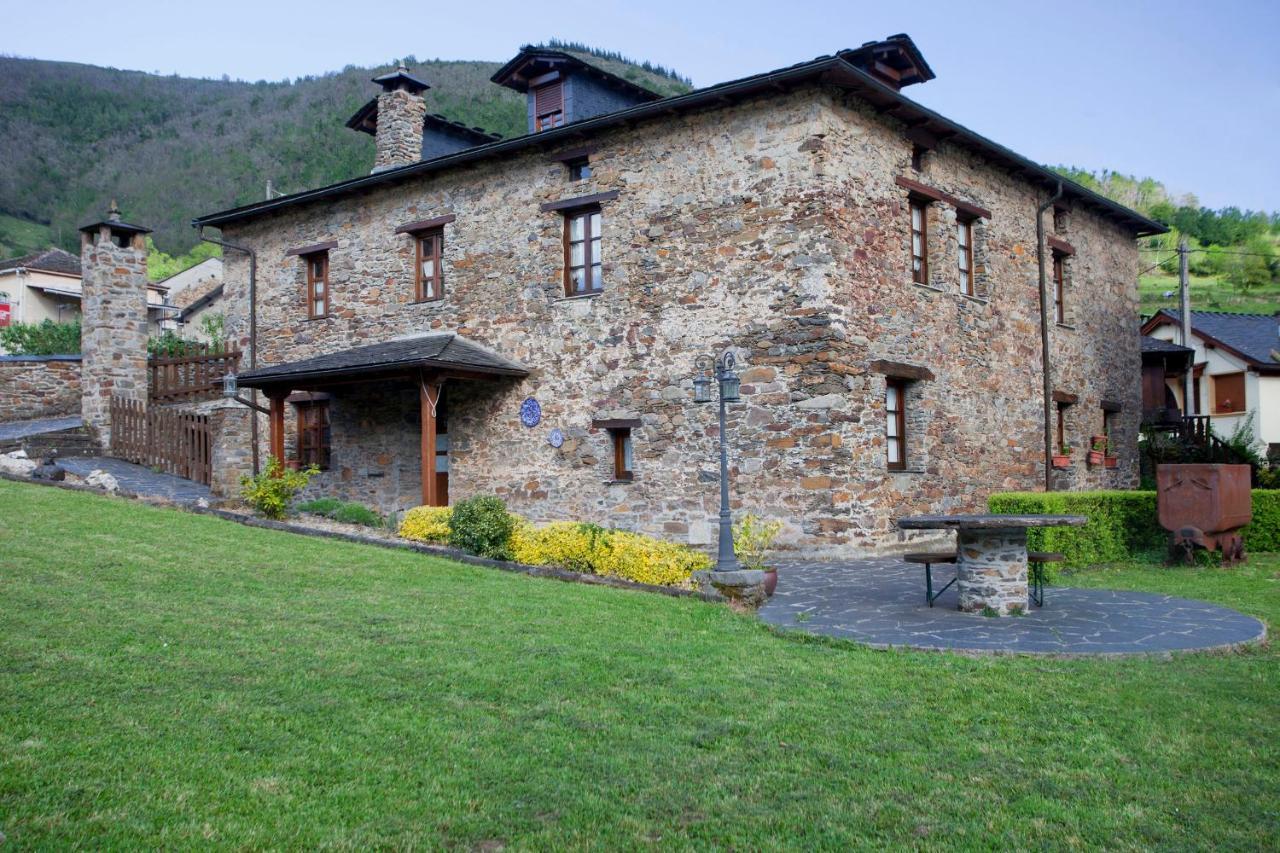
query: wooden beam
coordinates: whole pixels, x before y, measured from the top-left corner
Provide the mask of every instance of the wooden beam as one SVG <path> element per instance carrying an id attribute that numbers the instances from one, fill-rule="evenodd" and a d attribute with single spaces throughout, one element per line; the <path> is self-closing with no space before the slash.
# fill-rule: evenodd
<path id="1" fill-rule="evenodd" d="M 425 506 L 440 506 L 435 469 L 437 427 L 436 408 L 440 399 L 441 383 L 433 377 L 429 379 L 425 374 L 419 374 L 419 388 L 421 419 L 421 446 L 420 444 L 422 501 Z"/>
<path id="2" fill-rule="evenodd" d="M 282 466 L 284 463 L 284 439 L 285 421 L 284 416 L 287 393 L 275 392 L 269 396 L 270 407 L 269 412 L 269 452 Z"/>

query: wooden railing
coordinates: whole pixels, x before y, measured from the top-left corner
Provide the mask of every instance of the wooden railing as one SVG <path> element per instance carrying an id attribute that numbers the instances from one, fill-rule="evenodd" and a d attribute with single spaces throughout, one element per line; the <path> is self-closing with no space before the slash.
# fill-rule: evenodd
<path id="1" fill-rule="evenodd" d="M 189 402 L 216 397 L 221 391 L 221 384 L 225 374 L 235 372 L 241 356 L 240 351 L 220 343 L 214 344 L 191 342 L 182 353 L 151 356 L 148 360 L 148 383 L 150 400 L 161 403 L 182 401 Z"/>
<path id="2" fill-rule="evenodd" d="M 115 457 L 208 485 L 211 479 L 212 438 L 208 416 L 183 412 L 160 406 L 148 406 L 140 401 L 112 396 L 110 405 L 111 423 L 111 452 Z"/>

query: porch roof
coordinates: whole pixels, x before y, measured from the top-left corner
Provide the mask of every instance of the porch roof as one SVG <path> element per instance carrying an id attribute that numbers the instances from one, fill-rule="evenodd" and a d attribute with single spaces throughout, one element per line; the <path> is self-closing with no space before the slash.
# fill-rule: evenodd
<path id="1" fill-rule="evenodd" d="M 428 334 L 347 349 L 307 359 L 264 367 L 238 375 L 239 385 L 260 388 L 287 386 L 300 387 L 357 378 L 384 378 L 413 375 L 423 371 L 444 377 L 453 376 L 468 378 L 501 377 L 526 377 L 529 372 L 526 367 L 456 333 L 448 332 Z"/>

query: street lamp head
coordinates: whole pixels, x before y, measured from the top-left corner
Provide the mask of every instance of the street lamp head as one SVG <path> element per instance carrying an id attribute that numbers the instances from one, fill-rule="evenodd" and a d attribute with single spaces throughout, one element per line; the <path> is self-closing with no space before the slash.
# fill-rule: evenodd
<path id="1" fill-rule="evenodd" d="M 736 402 L 740 402 L 740 380 L 736 373 L 725 371 L 720 378 L 720 391 L 722 399 L 727 403 Z"/>
<path id="2" fill-rule="evenodd" d="M 707 403 L 711 402 L 711 380 L 708 376 L 700 374 L 693 379 L 694 393 L 694 403 Z"/>
<path id="3" fill-rule="evenodd" d="M 222 386 L 223 384 L 222 393 L 225 398 L 236 398 L 238 391 L 237 378 L 234 373 L 229 372 L 223 376 Z"/>

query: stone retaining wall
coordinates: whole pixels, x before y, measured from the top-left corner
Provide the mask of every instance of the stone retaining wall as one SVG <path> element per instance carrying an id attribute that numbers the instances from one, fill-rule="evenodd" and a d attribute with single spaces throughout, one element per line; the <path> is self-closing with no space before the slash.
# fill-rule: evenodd
<path id="1" fill-rule="evenodd" d="M 59 355 L 55 356 L 0 356 L 0 422 L 75 415 L 80 413 L 81 383 L 81 358 L 77 355 Z"/>

